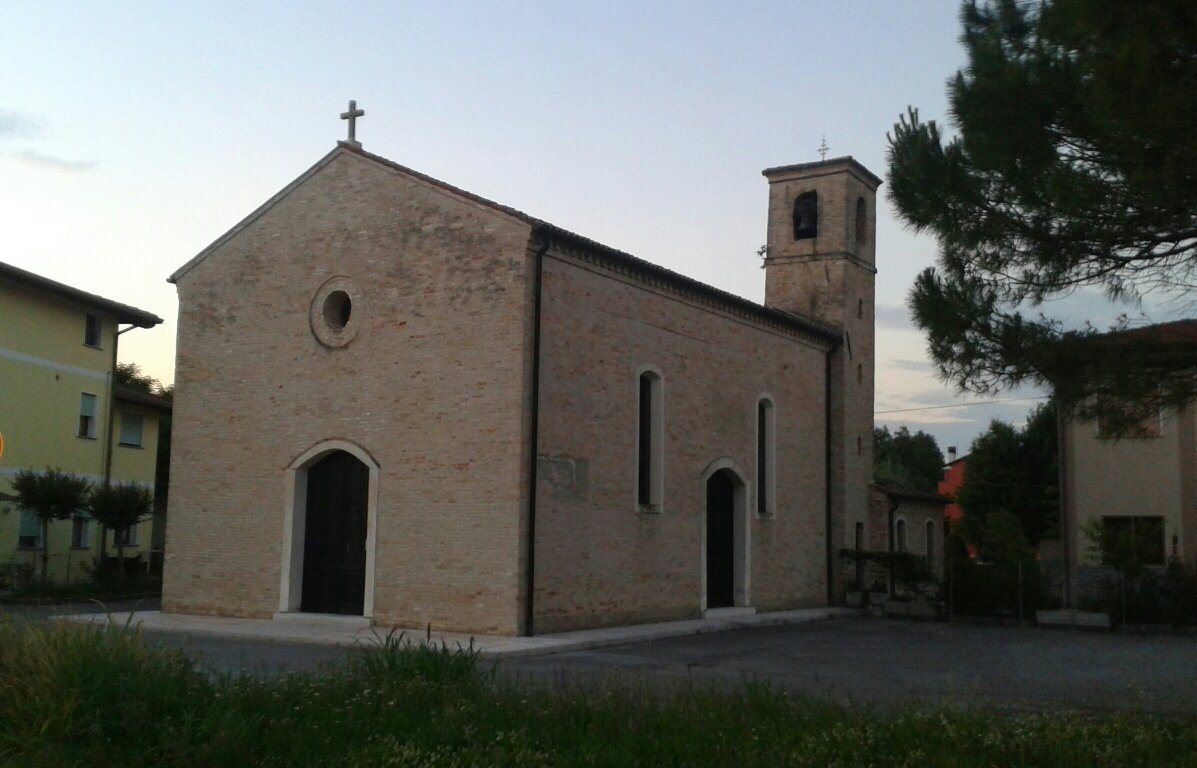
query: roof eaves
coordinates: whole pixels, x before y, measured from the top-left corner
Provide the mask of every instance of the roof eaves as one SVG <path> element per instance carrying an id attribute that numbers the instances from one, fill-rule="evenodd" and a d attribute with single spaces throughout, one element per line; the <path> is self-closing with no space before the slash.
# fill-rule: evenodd
<path id="1" fill-rule="evenodd" d="M 533 226 L 534 231 L 564 240 L 602 255 L 636 271 L 671 283 L 765 320 L 775 322 L 835 347 L 843 337 L 840 329 L 791 313 L 761 305 L 587 238 L 518 210 L 452 185 L 346 142 L 338 142 L 338 146 L 285 188 L 219 238 L 167 279 L 173 283 L 209 254 L 279 202 L 304 181 L 326 165 L 340 152 L 353 154 L 432 185 L 462 198 L 487 207 Z M 855 165 L 867 174 L 867 169 L 852 160 Z"/>
<path id="2" fill-rule="evenodd" d="M 538 219 L 514 208 L 501 204 L 408 167 L 384 157 L 366 151 L 341 141 L 340 146 L 346 151 L 360 156 L 466 199 L 510 216 L 526 223 L 536 225 L 545 223 Z"/>
<path id="3" fill-rule="evenodd" d="M 946 504 L 952 500 L 938 493 L 904 488 L 874 481 L 871 485 L 891 498 L 915 501 L 923 501 L 938 504 Z"/>
<path id="4" fill-rule="evenodd" d="M 596 252 L 609 259 L 643 274 L 667 281 L 681 288 L 699 293 L 711 299 L 764 320 L 776 322 L 833 346 L 838 345 L 842 338 L 842 330 L 793 313 L 762 305 L 666 268 L 540 220 L 537 224 L 536 232 L 568 241 L 579 247 Z"/>
<path id="5" fill-rule="evenodd" d="M 852 156 L 842 156 L 825 160 L 766 168 L 761 173 L 766 177 L 789 172 L 815 170 L 824 167 L 830 167 L 842 164 L 846 164 L 866 180 L 872 183 L 874 189 L 882 184 L 883 180 L 869 170 Z"/>
<path id="6" fill-rule="evenodd" d="M 31 287 L 84 306 L 102 311 L 112 316 L 119 322 L 128 323 L 141 328 L 150 328 L 163 322 L 162 318 L 149 312 L 96 295 L 5 263 L 0 262 L 0 278 Z"/>
<path id="7" fill-rule="evenodd" d="M 114 395 L 117 400 L 145 405 L 166 412 L 171 412 L 173 408 L 172 402 L 164 397 L 118 384 L 114 390 Z"/>

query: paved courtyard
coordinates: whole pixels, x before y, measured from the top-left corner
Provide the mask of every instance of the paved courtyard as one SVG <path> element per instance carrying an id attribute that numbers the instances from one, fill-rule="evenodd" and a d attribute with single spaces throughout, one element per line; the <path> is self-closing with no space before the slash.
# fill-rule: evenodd
<path id="1" fill-rule="evenodd" d="M 611 677 L 658 686 L 688 683 L 738 685 L 746 679 L 766 681 L 789 690 L 856 704 L 890 706 L 915 701 L 961 705 L 987 704 L 1024 709 L 1130 710 L 1174 714 L 1197 714 L 1197 638 L 1005 628 L 859 618 L 841 619 L 787 626 L 751 628 L 543 656 L 503 659 L 496 662 L 501 675 L 549 684 L 582 684 Z M 317 669 L 354 652 L 343 648 L 269 640 L 236 639 L 145 631 L 149 643 L 180 647 L 215 671 L 266 674 Z"/>
<path id="2" fill-rule="evenodd" d="M 509 673 L 565 679 L 612 674 L 658 680 L 685 680 L 735 684 L 746 679 L 766 681 L 791 691 L 827 697 L 846 703 L 888 706 L 915 701 L 961 705 L 985 704 L 1022 709 L 1136 710 L 1163 713 L 1197 713 L 1197 638 L 1025 629 L 868 619 L 843 619 L 788 627 L 770 627 L 535 658 L 512 659 L 503 663 Z"/>

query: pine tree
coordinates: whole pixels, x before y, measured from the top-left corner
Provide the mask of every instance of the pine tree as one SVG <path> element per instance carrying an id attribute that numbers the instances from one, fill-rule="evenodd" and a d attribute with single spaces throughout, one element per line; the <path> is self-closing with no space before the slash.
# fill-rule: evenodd
<path id="1" fill-rule="evenodd" d="M 923 122 L 914 108 L 896 124 L 890 140 L 889 190 L 901 216 L 913 229 L 934 234 L 941 245 L 937 266 L 920 273 L 908 299 L 917 324 L 927 333 L 930 353 L 945 379 L 968 391 L 987 394 L 1024 383 L 1051 385 L 1063 401 L 1093 415 L 1111 402 L 1141 402 L 1143 412 L 1194 397 L 1197 344 L 1153 346 L 1146 338 L 1131 344 L 1093 344 L 1100 328 L 1072 328 L 1047 312 L 1042 302 L 1085 288 L 1098 288 L 1111 300 L 1136 300 L 1151 292 L 1183 293 L 1194 287 L 1197 270 L 1197 4 L 1190 0 L 1143 0 L 1128 4 L 1101 0 L 996 0 L 984 4 L 965 2 L 961 15 L 968 65 L 949 82 L 951 113 L 958 135 L 946 141 L 935 122 Z"/>

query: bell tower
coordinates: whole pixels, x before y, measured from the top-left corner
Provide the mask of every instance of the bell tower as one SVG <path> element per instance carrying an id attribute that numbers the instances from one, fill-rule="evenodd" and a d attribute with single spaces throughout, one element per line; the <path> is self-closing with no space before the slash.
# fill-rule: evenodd
<path id="1" fill-rule="evenodd" d="M 844 586 L 843 571 L 837 553 L 840 548 L 854 548 L 858 522 L 867 531 L 868 493 L 873 471 L 874 343 L 876 193 L 881 180 L 850 156 L 809 163 L 771 168 L 762 171 L 769 183 L 765 304 L 833 326 L 844 333 L 838 348 L 828 355 L 829 468 L 831 516 L 828 546 L 829 601 L 839 601 Z"/>

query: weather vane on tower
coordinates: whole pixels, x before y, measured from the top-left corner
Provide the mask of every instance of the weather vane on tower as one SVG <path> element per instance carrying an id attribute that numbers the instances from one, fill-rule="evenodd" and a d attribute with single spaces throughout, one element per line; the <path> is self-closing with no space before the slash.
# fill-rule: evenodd
<path id="1" fill-rule="evenodd" d="M 355 135 L 355 128 L 356 118 L 364 116 L 364 110 L 358 109 L 355 100 L 349 100 L 349 110 L 340 114 L 340 118 L 348 121 L 348 140 L 343 142 L 355 148 L 361 148 L 361 143 L 356 140 Z"/>

